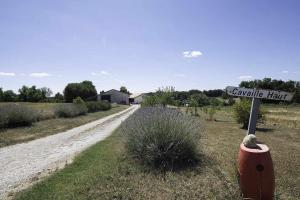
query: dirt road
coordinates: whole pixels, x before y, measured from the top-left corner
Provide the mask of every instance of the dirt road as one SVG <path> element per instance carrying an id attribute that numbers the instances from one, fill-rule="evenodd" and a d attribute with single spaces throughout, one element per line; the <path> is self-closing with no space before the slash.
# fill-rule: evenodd
<path id="1" fill-rule="evenodd" d="M 130 116 L 133 112 L 139 108 L 139 106 L 135 105 L 123 111 L 98 120 L 70 130 L 60 133 L 25 143 L 15 145 L 6 147 L 0 149 L 0 199 L 5 199 L 14 191 L 24 188 L 37 181 L 42 177 L 57 169 L 62 168 L 68 163 L 72 161 L 75 155 L 92 145 L 104 139 L 112 133 L 114 129 L 118 127 L 123 120 Z"/>

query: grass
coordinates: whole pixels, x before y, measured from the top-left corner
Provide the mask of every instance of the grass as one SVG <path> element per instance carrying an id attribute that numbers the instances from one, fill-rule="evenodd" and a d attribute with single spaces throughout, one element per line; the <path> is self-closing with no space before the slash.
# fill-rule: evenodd
<path id="1" fill-rule="evenodd" d="M 118 112 L 124 110 L 129 106 L 119 105 L 121 106 L 114 107 L 110 110 L 91 113 L 73 118 L 52 118 L 34 123 L 32 126 L 15 128 L 11 129 L 0 129 L 0 147 L 2 147 L 14 144 L 32 140 L 54 134 L 79 126 L 98 119 Z M 46 112 L 51 112 L 56 104 L 52 105 L 46 103 L 46 105 L 36 104 L 37 107 L 44 108 Z M 40 109 L 35 107 L 35 104 L 30 104 L 28 105 L 36 108 L 34 109 Z"/>
<path id="2" fill-rule="evenodd" d="M 15 195 L 15 199 L 240 199 L 238 186 L 236 176 L 236 159 L 240 143 L 246 132 L 234 121 L 231 107 L 224 107 L 215 114 L 216 121 L 206 121 L 206 125 L 205 130 L 199 143 L 203 148 L 202 162 L 198 165 L 192 168 L 176 172 L 167 172 L 165 176 L 157 171 L 152 171 L 139 165 L 127 155 L 121 136 L 120 129 L 109 138 L 95 145 L 78 156 L 73 163 L 37 184 L 30 188 Z M 265 143 L 270 147 L 275 169 L 276 185 L 276 199 L 300 199 L 300 181 L 299 177 L 300 159 L 300 133 L 298 128 L 290 127 L 288 123 L 284 122 L 274 126 L 271 119 L 266 118 L 267 123 L 263 125 L 259 125 L 257 136 L 259 140 Z M 267 109 L 282 109 L 282 107 L 267 107 Z M 202 111 L 199 115 L 203 118 L 207 117 Z M 297 108 L 287 108 L 293 111 L 299 109 Z"/>

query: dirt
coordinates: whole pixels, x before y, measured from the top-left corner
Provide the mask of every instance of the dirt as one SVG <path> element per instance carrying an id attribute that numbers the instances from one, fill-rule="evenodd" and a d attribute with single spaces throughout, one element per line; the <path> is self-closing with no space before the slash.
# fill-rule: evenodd
<path id="1" fill-rule="evenodd" d="M 121 123 L 124 120 L 131 115 L 139 107 L 136 105 L 125 110 L 120 112 L 72 129 L 67 131 L 46 137 L 28 142 L 5 147 L 0 149 L 0 199 L 10 198 L 14 192 L 18 191 L 27 187 L 38 181 L 52 172 L 62 168 L 71 162 L 77 154 L 94 144 L 104 139 L 112 133 Z"/>

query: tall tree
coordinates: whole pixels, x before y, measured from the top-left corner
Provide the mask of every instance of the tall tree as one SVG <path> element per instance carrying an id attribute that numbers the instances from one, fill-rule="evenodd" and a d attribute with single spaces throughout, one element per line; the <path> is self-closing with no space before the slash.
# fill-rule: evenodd
<path id="1" fill-rule="evenodd" d="M 72 102 L 74 98 L 80 97 L 84 100 L 92 100 L 96 99 L 97 95 L 97 91 L 95 87 L 91 81 L 84 81 L 80 83 L 70 83 L 65 87 L 64 92 L 64 98 L 66 102 Z"/>

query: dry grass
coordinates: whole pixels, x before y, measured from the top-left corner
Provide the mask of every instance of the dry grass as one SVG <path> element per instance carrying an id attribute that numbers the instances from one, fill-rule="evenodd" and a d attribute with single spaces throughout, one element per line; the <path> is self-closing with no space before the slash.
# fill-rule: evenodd
<path id="1" fill-rule="evenodd" d="M 246 132 L 237 124 L 232 117 L 232 109 L 229 107 L 224 107 L 215 114 L 216 121 L 206 121 L 205 131 L 202 135 L 202 139 L 198 142 L 203 148 L 202 161 L 199 165 L 189 169 L 173 172 L 169 172 L 164 176 L 157 171 L 152 171 L 143 167 L 138 164 L 127 155 L 119 131 L 108 139 L 97 144 L 80 155 L 75 162 L 32 188 L 17 194 L 17 199 L 240 199 L 238 186 L 236 176 L 236 161 L 239 145 Z M 300 199 L 300 154 L 300 134 L 299 129 L 289 127 L 284 123 L 280 126 L 275 126 L 266 124 L 260 125 L 257 134 L 258 139 L 266 144 L 270 147 L 275 169 L 276 185 L 276 199 Z M 200 115 L 205 118 L 205 113 L 200 112 Z"/>
<path id="2" fill-rule="evenodd" d="M 80 116 L 73 118 L 51 118 L 47 120 L 40 121 L 35 123 L 31 126 L 6 129 L 0 129 L 0 147 L 6 146 L 35 139 L 43 137 L 64 131 L 84 124 L 98 119 L 115 113 L 125 109 L 129 106 L 120 105 L 111 109 L 111 110 L 92 113 L 86 115 Z M 43 112 L 52 112 L 53 108 L 54 108 L 55 104 L 46 104 L 45 105 L 35 104 L 31 105 L 36 109 L 41 110 L 46 110 Z"/>

